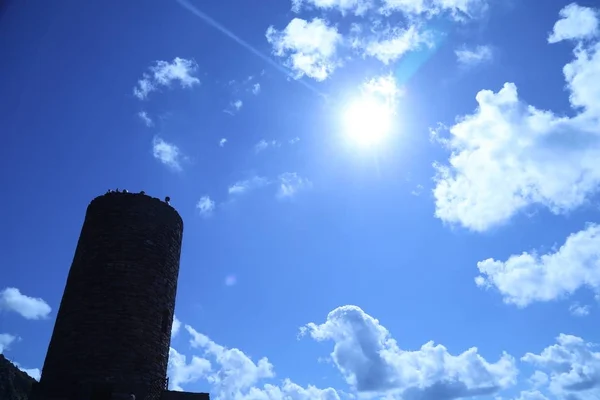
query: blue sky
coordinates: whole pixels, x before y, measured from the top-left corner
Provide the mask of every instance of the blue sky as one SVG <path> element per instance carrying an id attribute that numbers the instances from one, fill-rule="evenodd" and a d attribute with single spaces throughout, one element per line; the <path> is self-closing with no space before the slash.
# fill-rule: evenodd
<path id="1" fill-rule="evenodd" d="M 114 187 L 169 197 L 186 222 L 169 372 L 172 389 L 209 392 L 217 399 L 388 399 L 421 400 L 468 398 L 515 400 L 598 399 L 600 391 L 600 335 L 596 326 L 600 288 L 600 227 L 597 223 L 600 177 L 600 10 L 596 1 L 521 0 L 271 0 L 262 2 L 177 0 L 113 2 L 7 2 L 0 6 L 0 109 L 3 155 L 0 159 L 0 181 L 4 189 L 1 238 L 3 263 L 0 279 L 0 351 L 32 375 L 38 377 L 87 204 L 94 197 Z"/>

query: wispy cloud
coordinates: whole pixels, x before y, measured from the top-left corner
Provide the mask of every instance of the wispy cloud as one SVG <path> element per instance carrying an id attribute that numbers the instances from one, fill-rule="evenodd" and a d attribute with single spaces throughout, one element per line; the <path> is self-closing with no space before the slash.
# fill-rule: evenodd
<path id="1" fill-rule="evenodd" d="M 291 145 L 293 145 L 300 141 L 300 138 L 298 137 L 296 137 L 291 139 L 287 142 Z"/>
<path id="2" fill-rule="evenodd" d="M 569 307 L 569 312 L 574 316 L 581 317 L 589 315 L 591 307 L 588 305 L 582 305 L 576 302 Z"/>
<path id="3" fill-rule="evenodd" d="M 196 207 L 201 217 L 207 217 L 211 216 L 215 208 L 215 203 L 209 196 L 205 195 L 206 196 L 201 197 L 199 201 L 197 202 Z"/>
<path id="4" fill-rule="evenodd" d="M 273 140 L 269 142 L 263 139 L 258 142 L 254 147 L 255 153 L 259 153 L 265 150 L 270 147 L 280 147 L 280 142 L 276 140 Z"/>
<path id="5" fill-rule="evenodd" d="M 295 172 L 287 172 L 279 175 L 278 179 L 279 189 L 278 187 L 277 197 L 282 199 L 285 198 L 290 198 L 296 195 L 300 190 L 304 190 L 308 189 L 312 187 L 312 182 L 305 178 L 301 177 Z"/>
<path id="6" fill-rule="evenodd" d="M 175 145 L 171 143 L 166 142 L 161 138 L 156 135 L 153 139 L 153 156 L 162 163 L 174 170 L 178 171 L 182 169 L 181 165 L 182 155 L 180 149 Z"/>
<path id="7" fill-rule="evenodd" d="M 479 45 L 471 49 L 464 47 L 455 51 L 456 56 L 459 64 L 464 67 L 473 67 L 491 61 L 493 57 L 493 53 L 490 46 Z"/>
<path id="8" fill-rule="evenodd" d="M 230 103 L 228 107 L 222 111 L 224 112 L 231 115 L 235 115 L 235 113 L 239 112 L 243 105 L 243 101 L 238 99 Z"/>
<path id="9" fill-rule="evenodd" d="M 254 176 L 246 180 L 239 181 L 230 186 L 228 189 L 229 194 L 235 195 L 245 193 L 253 189 L 265 186 L 270 183 L 268 179 L 264 177 L 258 176 Z"/>
<path id="10" fill-rule="evenodd" d="M 4 333 L 0 335 L 0 354 L 4 353 L 5 350 L 9 348 L 9 346 L 18 338 L 13 335 L 12 335 Z"/>
<path id="11" fill-rule="evenodd" d="M 422 185 L 419 184 L 411 191 L 411 195 L 416 196 L 420 196 L 420 195 L 424 189 Z"/>
<path id="12" fill-rule="evenodd" d="M 261 90 L 261 86 L 260 83 L 255 83 L 252 87 L 252 92 L 254 95 L 258 95 L 259 94 Z"/>
<path id="13" fill-rule="evenodd" d="M 225 143 L 226 145 L 227 139 L 225 138 L 221 138 L 219 141 L 219 145 L 220 147 L 224 147 Z"/>
<path id="14" fill-rule="evenodd" d="M 149 68 L 150 73 L 144 73 L 142 77 L 134 88 L 132 93 L 141 100 L 146 99 L 150 93 L 157 90 L 161 87 L 168 87 L 174 82 L 178 82 L 182 88 L 189 88 L 200 83 L 199 79 L 192 74 L 197 70 L 197 65 L 194 61 L 177 57 L 170 63 L 162 60 L 156 61 L 154 65 Z"/>
<path id="15" fill-rule="evenodd" d="M 149 116 L 146 111 L 140 111 L 138 114 L 138 116 L 143 123 L 148 127 L 150 127 L 154 126 L 154 122 L 153 121 Z"/>

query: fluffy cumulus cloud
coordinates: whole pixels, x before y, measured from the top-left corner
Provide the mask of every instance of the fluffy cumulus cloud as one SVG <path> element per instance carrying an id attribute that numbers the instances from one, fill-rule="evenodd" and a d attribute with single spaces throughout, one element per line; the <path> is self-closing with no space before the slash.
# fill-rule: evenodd
<path id="1" fill-rule="evenodd" d="M 298 18 L 294 18 L 283 31 L 279 31 L 272 26 L 267 29 L 266 35 L 268 42 L 272 45 L 274 54 L 285 59 L 285 63 L 295 74 L 297 78 L 305 75 L 318 81 L 323 81 L 338 67 L 340 62 L 337 55 L 337 47 L 342 43 L 342 36 L 334 26 L 330 26 L 324 19 L 316 18 L 309 21 Z"/>
<path id="2" fill-rule="evenodd" d="M 516 85 L 508 82 L 497 92 L 482 90 L 476 96 L 479 107 L 473 114 L 462 117 L 449 131 L 449 137 L 438 139 L 452 152 L 447 164 L 434 164 L 437 172 L 434 194 L 436 201 L 436 216 L 447 223 L 458 224 L 476 231 L 483 231 L 507 221 L 518 212 L 535 205 L 545 207 L 555 214 L 565 213 L 582 205 L 597 191 L 600 180 L 600 134 L 598 128 L 600 117 L 600 42 L 577 42 L 572 61 L 563 68 L 571 105 L 578 113 L 573 117 L 566 117 L 529 105 L 519 98 Z"/>
<path id="3" fill-rule="evenodd" d="M 219 368 L 207 377 L 209 381 L 218 393 L 222 393 L 230 395 L 246 390 L 255 385 L 259 380 L 274 377 L 273 366 L 268 359 L 264 357 L 258 360 L 256 363 L 240 350 L 236 348 L 227 348 L 212 341 L 205 335 L 198 332 L 190 326 L 186 324 L 185 328 L 191 337 L 190 343 L 192 347 L 203 351 L 204 355 L 214 358 Z"/>
<path id="4" fill-rule="evenodd" d="M 146 99 L 151 92 L 158 90 L 162 87 L 170 87 L 174 82 L 178 82 L 182 88 L 189 88 L 200 83 L 199 79 L 193 75 L 197 69 L 197 65 L 194 61 L 177 57 L 171 62 L 161 60 L 157 61 L 149 68 L 149 72 L 145 73 L 134 88 L 132 93 L 141 100 Z"/>
<path id="5" fill-rule="evenodd" d="M 185 385 L 201 380 L 206 381 L 210 386 L 211 397 L 222 400 L 340 400 L 338 392 L 332 388 L 320 389 L 312 385 L 304 387 L 295 383 L 289 379 L 284 379 L 278 384 L 272 382 L 275 376 L 274 367 L 265 356 L 256 362 L 238 348 L 228 348 L 216 343 L 204 334 L 198 332 L 191 326 L 185 324 L 185 331 L 190 335 L 189 343 L 193 349 L 202 354 L 192 356 L 188 362 L 188 358 L 171 347 L 169 357 L 169 373 L 171 389 L 181 391 Z M 265 380 L 271 381 L 265 384 Z"/>
<path id="6" fill-rule="evenodd" d="M 10 287 L 0 291 L 0 310 L 16 312 L 26 319 L 33 320 L 43 319 L 48 317 L 51 311 L 51 308 L 43 299 L 39 298 L 30 297 L 21 293 L 19 289 Z"/>
<path id="7" fill-rule="evenodd" d="M 574 40 L 589 39 L 599 35 L 600 33 L 598 14 L 596 10 L 590 8 L 578 6 L 575 2 L 560 10 L 560 15 L 561 19 L 555 23 L 552 33 L 548 36 L 548 43 L 554 43 L 566 40 Z"/>
<path id="8" fill-rule="evenodd" d="M 493 54 L 492 50 L 490 46 L 480 45 L 473 48 L 463 47 L 455 51 L 456 56 L 459 64 L 464 67 L 471 67 L 488 62 L 492 60 Z"/>
<path id="9" fill-rule="evenodd" d="M 514 359 L 505 353 L 495 362 L 489 362 L 479 355 L 476 347 L 457 355 L 451 355 L 444 346 L 428 342 L 419 349 L 414 351 L 402 350 L 390 333 L 379 321 L 355 306 L 342 306 L 330 312 L 323 324 L 310 323 L 301 329 L 302 335 L 309 335 L 316 340 L 321 341 L 329 340 L 335 342 L 331 358 L 348 383 L 359 392 L 386 393 L 394 394 L 405 400 L 454 399 L 493 394 L 515 383 L 517 372 Z"/>
<path id="10" fill-rule="evenodd" d="M 202 196 L 196 205 L 196 208 L 198 212 L 201 216 L 206 217 L 211 216 L 215 208 L 215 202 L 208 196 Z"/>
<path id="11" fill-rule="evenodd" d="M 178 352 L 174 349 L 170 347 L 168 366 L 170 390 L 183 391 L 182 385 L 188 384 L 197 381 L 202 378 L 205 378 L 207 374 L 211 371 L 212 366 L 209 360 L 200 357 L 194 356 L 188 362 L 186 356 Z"/>
<path id="12" fill-rule="evenodd" d="M 505 261 L 490 259 L 479 262 L 477 266 L 481 274 L 476 279 L 477 286 L 497 288 L 505 302 L 524 307 L 534 302 L 549 301 L 564 297 L 583 287 L 588 287 L 600 293 L 600 225 L 591 224 L 585 229 L 569 236 L 564 243 L 558 250 L 545 254 L 540 255 L 534 251 L 511 256 Z"/>
<path id="13" fill-rule="evenodd" d="M 182 169 L 181 163 L 183 158 L 183 156 L 180 150 L 176 145 L 168 142 L 157 136 L 153 138 L 152 146 L 153 144 L 152 150 L 154 158 L 173 170 L 177 170 L 178 171 Z"/>
<path id="14" fill-rule="evenodd" d="M 586 400 L 597 399 L 600 382 L 600 352 L 594 351 L 599 347 L 594 344 L 585 342 L 582 338 L 575 336 L 562 334 L 556 339 L 557 343 L 546 348 L 539 354 L 529 353 L 522 357 L 523 361 L 543 370 L 545 375 L 549 376 L 547 383 L 549 392 L 559 399 L 572 400 Z M 528 397 L 532 399 L 543 399 L 543 397 Z"/>
<path id="15" fill-rule="evenodd" d="M 278 30 L 272 26 L 268 28 L 266 35 L 268 41 L 272 46 L 274 54 L 285 59 L 284 63 L 292 70 L 296 78 L 307 76 L 319 81 L 326 80 L 344 62 L 353 58 L 348 49 L 362 57 L 372 57 L 387 65 L 395 62 L 408 52 L 435 47 L 435 33 L 428 28 L 428 19 L 442 13 L 456 20 L 464 20 L 474 18 L 487 8 L 487 0 L 292 0 L 292 9 L 295 13 L 320 11 L 321 17 L 309 21 L 298 17 L 291 20 L 285 29 Z M 467 60 L 472 63 L 490 58 L 489 48 L 484 47 L 460 53 L 461 60 Z M 329 21 L 329 17 L 335 17 L 339 12 L 343 17 L 353 13 L 357 17 L 349 26 L 349 31 L 345 32 L 345 25 L 332 25 Z M 403 23 L 399 24 L 395 15 L 392 19 L 393 23 L 385 22 L 391 14 L 402 14 Z"/>
<path id="16" fill-rule="evenodd" d="M 331 311 L 323 324 L 310 323 L 301 328 L 301 333 L 320 341 L 330 340 L 335 343 L 330 357 L 351 386 L 351 393 L 332 388 L 320 388 L 313 385 L 302 386 L 287 378 L 276 378 L 275 368 L 266 356 L 255 361 L 240 349 L 226 347 L 215 342 L 189 325 L 184 325 L 194 356 L 186 356 L 171 347 L 169 363 L 170 387 L 174 390 L 185 390 L 186 385 L 200 380 L 209 384 L 212 397 L 221 400 L 336 400 L 342 398 L 373 398 L 384 395 L 386 399 L 420 400 L 469 398 L 484 395 L 491 395 L 514 384 L 517 373 L 514 359 L 505 353 L 495 362 L 489 362 L 479 355 L 475 347 L 457 355 L 450 354 L 444 346 L 427 343 L 417 350 L 409 351 L 400 349 L 385 327 L 358 307 L 344 306 Z M 541 385 L 549 383 L 547 378 Z"/>

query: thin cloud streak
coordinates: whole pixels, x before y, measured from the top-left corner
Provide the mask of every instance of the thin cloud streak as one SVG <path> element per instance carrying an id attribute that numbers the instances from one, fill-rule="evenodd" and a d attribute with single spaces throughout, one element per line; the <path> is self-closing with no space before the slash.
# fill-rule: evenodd
<path id="1" fill-rule="evenodd" d="M 219 31 L 237 43 L 281 72 L 293 79 L 292 73 L 281 65 L 259 51 L 247 42 L 239 37 L 208 15 L 197 8 L 188 1 L 186 0 L 176 0 L 180 5 L 200 18 L 206 23 Z M 322 93 L 318 90 L 304 81 L 295 79 L 296 81 L 317 94 L 321 95 Z"/>

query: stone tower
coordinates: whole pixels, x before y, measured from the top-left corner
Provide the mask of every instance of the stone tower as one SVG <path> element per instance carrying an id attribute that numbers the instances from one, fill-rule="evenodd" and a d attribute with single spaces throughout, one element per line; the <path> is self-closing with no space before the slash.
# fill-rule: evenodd
<path id="1" fill-rule="evenodd" d="M 166 380 L 171 330 L 174 313 L 183 229 L 183 221 L 177 211 L 166 202 L 146 195 L 111 191 L 94 199 L 89 204 L 58 312 L 39 383 L 33 390 L 33 399 L 108 399 L 135 394 L 137 400 L 148 399 L 172 398 L 166 390 Z"/>

